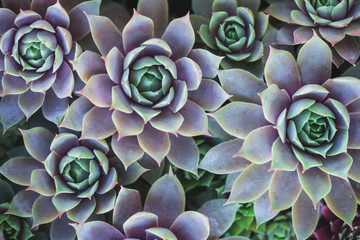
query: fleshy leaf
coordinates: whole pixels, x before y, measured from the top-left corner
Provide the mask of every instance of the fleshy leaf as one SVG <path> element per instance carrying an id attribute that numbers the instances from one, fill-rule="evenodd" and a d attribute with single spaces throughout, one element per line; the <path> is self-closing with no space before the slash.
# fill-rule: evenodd
<path id="1" fill-rule="evenodd" d="M 51 197 L 39 196 L 39 197 L 35 202 L 32 209 L 33 223 L 33 227 L 42 224 L 48 223 L 56 219 L 59 215 L 59 214 L 52 202 L 52 198 Z M 43 210 L 46 209 L 46 211 Z"/>
<path id="2" fill-rule="evenodd" d="M 35 192 L 31 191 L 22 190 L 15 195 L 12 200 L 9 208 L 7 212 L 7 213 L 18 216 L 23 217 L 31 217 L 32 215 L 32 208 L 34 203 L 40 195 Z"/>
<path id="3" fill-rule="evenodd" d="M 352 226 L 352 222 L 355 216 L 357 207 L 356 197 L 354 191 L 351 186 L 349 182 L 343 179 L 336 177 L 330 176 L 332 188 L 328 195 L 324 198 L 326 203 L 332 212 L 337 216 L 343 220 L 350 226 Z"/>
<path id="4" fill-rule="evenodd" d="M 202 79 L 201 83 L 198 89 L 194 91 L 189 92 L 189 98 L 200 106 L 206 111 L 214 111 L 216 110 L 230 97 L 215 81 L 206 79 Z"/>
<path id="5" fill-rule="evenodd" d="M 78 224 L 71 225 L 75 228 L 77 236 L 79 240 L 100 239 L 105 238 L 103 239 L 112 240 L 121 240 L 125 239 L 125 236 L 118 230 L 114 227 L 107 223 L 99 221 L 92 221 L 94 222 L 89 222 L 84 224 L 83 226 Z"/>
<path id="6" fill-rule="evenodd" d="M 142 211 L 142 205 L 139 193 L 135 190 L 129 189 L 122 187 L 117 197 L 113 215 L 113 225 L 122 231 L 123 231 L 123 224 L 129 217 L 138 212 Z"/>
<path id="7" fill-rule="evenodd" d="M 293 56 L 289 52 L 275 49 L 270 47 L 270 51 L 268 59 L 265 65 L 264 73 L 265 75 L 265 79 L 268 85 L 277 84 L 280 89 L 286 89 L 290 96 L 297 91 L 301 85 L 301 80 L 299 71 L 297 65 Z"/>
<path id="8" fill-rule="evenodd" d="M 246 137 L 241 149 L 236 155 L 245 158 L 250 161 L 257 164 L 262 164 L 271 160 L 272 158 L 272 146 L 275 141 L 279 136 L 277 130 L 271 125 L 265 126 L 254 130 Z"/>
<path id="9" fill-rule="evenodd" d="M 33 171 L 31 175 L 30 188 L 32 190 L 39 193 L 40 195 L 49 196 L 53 196 L 55 193 L 55 186 L 53 178 L 49 175 L 45 169 L 37 169 Z"/>
<path id="10" fill-rule="evenodd" d="M 255 104 L 240 102 L 234 102 L 227 105 L 216 112 L 211 114 L 210 116 L 214 117 L 223 129 L 228 133 L 232 135 L 243 139 L 253 130 L 263 126 L 268 125 L 268 122 L 265 120 L 262 108 L 261 106 Z M 251 119 L 251 121 L 248 120 Z"/>
<path id="11" fill-rule="evenodd" d="M 314 205 L 316 204 L 324 197 L 329 193 L 331 189 L 331 185 L 329 175 L 318 168 L 311 168 L 304 172 L 301 171 L 301 167 L 299 165 L 299 172 L 298 170 L 299 178 L 300 182 L 304 191 L 305 191 L 312 201 Z"/>
<path id="12" fill-rule="evenodd" d="M 322 40 L 315 34 L 314 34 L 313 38 L 308 41 L 301 49 L 298 56 L 297 61 L 298 66 L 301 77 L 301 81 L 303 85 L 308 84 L 317 84 L 321 85 L 331 77 L 332 58 L 332 54 L 330 49 L 326 43 Z"/>
<path id="13" fill-rule="evenodd" d="M 101 2 L 100 0 L 90 0 L 92 1 L 87 1 L 79 3 L 79 4 L 74 7 L 68 12 L 70 19 L 70 23 L 69 30 L 71 33 L 74 40 L 77 41 L 81 39 L 87 35 L 90 31 L 90 27 L 88 21 L 84 12 L 95 15 L 99 14 L 99 10 Z M 83 26 L 80 29 L 79 26 Z"/>
<path id="14" fill-rule="evenodd" d="M 139 144 L 143 150 L 151 156 L 159 163 L 163 160 L 163 159 L 168 153 L 170 149 L 170 142 L 168 133 L 163 132 L 156 129 L 151 126 L 149 125 L 151 124 L 146 124 L 143 131 L 137 136 Z M 156 144 L 152 144 L 155 142 L 156 140 Z"/>
<path id="15" fill-rule="evenodd" d="M 266 89 L 266 85 L 263 80 L 258 78 L 249 72 L 245 70 L 241 69 L 230 69 L 228 70 L 220 70 L 218 74 L 219 74 L 219 78 L 222 86 L 226 92 L 232 96 L 230 99 L 233 101 L 241 101 L 259 104 L 262 104 L 258 93 L 262 92 Z"/>
<path id="16" fill-rule="evenodd" d="M 148 212 L 140 212 L 133 215 L 128 219 L 126 221 L 123 226 L 126 237 L 130 238 L 141 239 L 145 239 L 146 233 L 146 229 L 154 227 L 157 227 L 158 222 L 157 224 L 158 219 L 156 215 Z"/>
<path id="17" fill-rule="evenodd" d="M 189 14 L 181 18 L 177 18 L 170 22 L 162 36 L 162 40 L 168 43 L 173 53 L 171 58 L 175 60 L 188 55 L 191 50 L 193 46 L 195 41 L 195 37 L 193 29 L 190 21 Z"/>
<path id="18" fill-rule="evenodd" d="M 9 160 L 1 166 L 0 171 L 0 173 L 11 181 L 17 184 L 25 186 L 29 186 L 32 172 L 37 169 L 42 169 L 44 168 L 43 164 L 36 160 L 32 158 L 24 157 L 16 157 Z"/>
<path id="19" fill-rule="evenodd" d="M 209 220 L 208 217 L 200 213 L 193 211 L 187 211 L 178 216 L 178 217 L 173 223 L 170 228 L 170 230 L 179 238 L 177 239 L 187 240 L 196 239 L 201 240 L 205 240 L 209 236 L 210 230 Z"/>
<path id="20" fill-rule="evenodd" d="M 290 207 L 294 204 L 301 192 L 302 188 L 299 182 L 298 175 L 296 171 L 285 171 L 279 170 L 275 171 L 270 184 L 269 193 L 271 205 L 271 211 L 278 210 L 282 210 L 286 209 Z"/>
<path id="21" fill-rule="evenodd" d="M 267 192 L 266 192 L 254 201 L 254 212 L 256 220 L 257 226 L 257 227 L 261 225 L 261 224 L 270 220 L 276 216 L 279 212 L 280 211 L 271 211 L 271 204 L 268 190 Z"/>
<path id="22" fill-rule="evenodd" d="M 260 96 L 263 108 L 265 118 L 270 122 L 274 124 L 276 124 L 277 121 L 279 116 L 285 108 L 288 108 L 291 102 L 290 96 L 288 94 L 285 90 L 280 90 L 278 86 L 275 84 L 271 84 L 266 90 L 261 93 L 260 92 Z"/>
<path id="23" fill-rule="evenodd" d="M 137 8 L 138 12 L 143 15 L 148 17 L 151 18 L 154 23 L 154 36 L 157 37 L 161 37 L 167 25 L 168 21 L 168 2 L 165 0 L 140 0 L 138 3 Z"/>
<path id="24" fill-rule="evenodd" d="M 88 219 L 95 209 L 96 205 L 96 200 L 93 198 L 89 199 L 82 199 L 82 201 L 74 208 L 68 211 L 67 214 L 68 218 L 73 221 L 79 223 L 83 223 Z"/>
<path id="25" fill-rule="evenodd" d="M 248 161 L 244 158 L 238 156 L 234 156 L 238 151 L 241 147 L 244 141 L 240 139 L 234 139 L 236 140 L 231 140 L 227 142 L 222 143 L 212 148 L 207 152 L 203 158 L 200 163 L 200 168 L 204 169 L 212 173 L 219 174 L 227 174 L 242 171 L 252 163 Z M 221 155 L 221 161 L 218 160 Z"/>
<path id="26" fill-rule="evenodd" d="M 93 107 L 89 112 L 88 111 L 84 117 L 82 129 L 82 137 L 85 138 L 91 138 L 104 139 L 107 137 L 111 136 L 116 130 L 111 117 L 113 112 L 105 108 Z M 103 124 L 98 124 L 101 122 Z"/>
<path id="27" fill-rule="evenodd" d="M 316 226 L 318 221 L 318 217 L 319 211 L 316 209 L 314 209 L 313 204 L 311 200 L 306 194 L 303 190 L 292 208 L 292 219 L 294 228 L 296 235 L 299 240 L 304 240 L 308 238 L 315 229 Z"/>
<path id="28" fill-rule="evenodd" d="M 63 120 L 60 125 L 60 127 L 64 127 L 77 131 L 81 131 L 82 127 L 83 119 L 87 112 L 89 112 L 93 107 L 93 105 L 88 101 L 86 97 L 80 97 L 71 104 L 69 108 L 68 108 Z"/>
<path id="29" fill-rule="evenodd" d="M 144 152 L 141 147 L 140 147 L 137 139 L 136 136 L 131 136 L 123 137 L 118 140 L 118 135 L 117 133 L 113 135 L 111 145 L 113 150 L 117 157 L 121 160 L 125 167 L 126 170 L 131 164 L 139 159 L 143 156 Z"/>
<path id="30" fill-rule="evenodd" d="M 180 136 L 182 135 L 177 136 L 169 135 L 170 139 L 171 147 L 169 152 L 167 156 L 168 160 L 175 166 L 179 168 L 197 175 L 198 166 L 199 158 L 200 154 L 196 142 L 192 138 L 186 137 Z"/>
<path id="31" fill-rule="evenodd" d="M 150 189 L 146 199 L 144 207 L 144 211 L 151 212 L 158 216 L 158 222 L 160 227 L 169 228 L 176 218 L 184 211 L 185 207 L 185 194 L 181 184 L 177 178 L 173 175 L 165 175 L 154 183 Z"/>
<path id="32" fill-rule="evenodd" d="M 72 60 L 72 64 L 82 81 L 86 83 L 93 76 L 97 74 L 106 73 L 106 69 L 105 64 L 103 60 L 100 55 L 94 52 L 90 51 L 85 51 L 77 58 L 73 61 Z"/>
<path id="33" fill-rule="evenodd" d="M 261 165 L 255 164 L 253 163 L 243 171 L 233 184 L 232 190 L 229 198 L 228 203 L 235 203 L 233 202 L 243 203 L 252 201 L 258 198 L 268 190 L 273 173 L 272 171 L 269 171 L 270 167 L 270 163 L 266 163 Z"/>
<path id="34" fill-rule="evenodd" d="M 209 238 L 216 239 L 223 235 L 231 226 L 235 219 L 236 213 L 239 208 L 239 204 L 232 204 L 224 206 L 226 199 L 214 199 L 209 201 L 208 201 L 201 206 L 197 211 L 205 215 L 209 218 L 210 228 L 210 233 Z"/>
<path id="35" fill-rule="evenodd" d="M 93 39 L 97 47 L 103 56 L 106 56 L 113 47 L 117 47 L 118 49 L 122 49 L 122 37 L 121 33 L 114 24 L 111 20 L 106 17 L 100 16 L 91 15 L 87 15 L 88 21 L 89 21 L 90 29 Z"/>

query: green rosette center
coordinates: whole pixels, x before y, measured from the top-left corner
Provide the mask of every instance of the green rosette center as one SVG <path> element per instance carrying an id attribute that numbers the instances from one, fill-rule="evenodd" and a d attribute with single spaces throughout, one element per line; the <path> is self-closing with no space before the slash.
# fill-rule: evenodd
<path id="1" fill-rule="evenodd" d="M 326 157 L 329 151 L 334 144 L 334 140 L 337 130 L 334 113 L 329 108 L 323 104 L 311 99 L 303 99 L 294 102 L 291 106 L 287 117 L 288 121 L 287 128 L 287 133 L 289 141 L 298 148 L 304 151 Z"/>

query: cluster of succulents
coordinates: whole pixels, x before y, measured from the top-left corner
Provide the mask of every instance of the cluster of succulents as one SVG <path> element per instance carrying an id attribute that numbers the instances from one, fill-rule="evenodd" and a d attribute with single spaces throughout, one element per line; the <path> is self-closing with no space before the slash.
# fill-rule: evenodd
<path id="1" fill-rule="evenodd" d="M 156 240 L 253 240 L 359 239 L 360 163 L 360 0 L 113 0 L 0 0 L 0 130 L 3 134 L 0 138 L 0 239 L 9 240 L 118 240 L 125 239 Z"/>

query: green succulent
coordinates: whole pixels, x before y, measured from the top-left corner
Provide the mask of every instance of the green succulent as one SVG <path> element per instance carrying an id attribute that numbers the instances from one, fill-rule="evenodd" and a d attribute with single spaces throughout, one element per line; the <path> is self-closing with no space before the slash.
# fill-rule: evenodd
<path id="1" fill-rule="evenodd" d="M 11 215 L 7 214 L 4 214 L 0 215 L 0 231 L 3 236 L 4 240 L 26 240 L 32 237 L 33 235 L 31 232 L 30 227 L 26 221 L 16 216 Z"/>
<path id="2" fill-rule="evenodd" d="M 230 60 L 236 62 L 244 61 L 249 62 L 254 62 L 258 60 L 263 56 L 264 48 L 262 41 L 262 39 L 268 27 L 268 15 L 262 12 L 259 12 L 260 0 L 253 1 L 219 0 L 213 1 L 206 1 L 207 7 L 212 9 L 213 14 L 206 14 L 208 24 L 202 24 L 199 29 L 199 34 L 201 39 L 205 45 L 220 55 L 225 56 Z M 193 8 L 196 13 L 201 12 L 199 8 L 200 1 L 193 0 Z M 194 16 L 193 19 L 194 23 L 200 16 Z"/>
<path id="3" fill-rule="evenodd" d="M 0 178 L 0 239 L 9 240 L 27 240 L 35 235 L 31 231 L 28 221 L 26 219 L 13 215 L 7 213 L 11 204 L 11 200 L 12 200 L 14 196 L 14 192 L 10 184 Z"/>
<path id="4" fill-rule="evenodd" d="M 332 79 L 332 50 L 314 31 L 312 38 L 300 50 L 296 61 L 292 54 L 286 51 L 270 48 L 270 53 L 264 69 L 266 83 L 243 69 L 234 69 L 219 71 L 219 77 L 225 90 L 234 97 L 234 101 L 212 114 L 226 132 L 240 138 L 223 143 L 221 148 L 215 147 L 209 151 L 207 155 L 201 163 L 199 167 L 214 172 L 232 173 L 236 171 L 243 171 L 234 182 L 228 203 L 244 203 L 253 201 L 258 224 L 268 221 L 279 211 L 292 208 L 293 227 L 298 239 L 306 239 L 311 235 L 317 225 L 319 212 L 316 207 L 323 198 L 334 214 L 350 225 L 355 216 L 359 191 L 359 173 L 358 168 L 360 140 L 358 136 L 359 120 L 360 79 L 345 75 Z M 257 87 L 257 91 L 251 92 L 242 90 L 244 85 Z M 232 153 L 227 155 L 225 150 Z"/>
<path id="5" fill-rule="evenodd" d="M 360 28 L 359 23 L 360 14 L 358 10 L 360 6 L 360 2 L 352 0 L 276 0 L 271 3 L 267 11 L 271 16 L 283 22 L 288 23 L 283 25 L 276 34 L 277 44 L 286 45 L 292 45 L 303 44 L 307 42 L 311 39 L 313 31 L 317 32 L 321 38 L 325 40 L 332 49 L 333 55 L 332 61 L 338 67 L 346 61 L 354 65 L 359 57 L 358 37 Z"/>

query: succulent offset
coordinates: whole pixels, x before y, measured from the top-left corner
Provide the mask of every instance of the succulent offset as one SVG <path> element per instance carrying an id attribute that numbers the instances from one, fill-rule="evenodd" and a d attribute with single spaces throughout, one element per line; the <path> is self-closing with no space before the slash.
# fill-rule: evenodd
<path id="1" fill-rule="evenodd" d="M 196 174 L 199 157 L 199 152 L 195 142 L 191 137 L 208 133 L 208 121 L 205 111 L 214 111 L 229 97 L 217 83 L 209 78 L 214 78 L 221 59 L 207 51 L 202 49 L 193 49 L 194 41 L 193 29 L 190 23 L 188 15 L 174 20 L 167 25 L 167 8 L 165 4 L 152 12 L 146 10 L 151 8 L 151 1 L 139 1 L 138 9 L 140 13 L 134 10 L 134 14 L 121 33 L 108 18 L 99 16 L 87 15 L 92 36 L 102 56 L 94 52 L 86 51 L 77 59 L 73 62 L 74 66 L 80 77 L 87 84 L 79 93 L 84 96 L 75 101 L 67 113 L 61 126 L 82 132 L 82 137 L 102 139 L 112 136 L 112 148 L 116 154 L 123 162 L 127 166 L 139 159 L 144 153 L 148 154 L 160 164 L 165 156 L 176 166 Z M 82 114 L 73 116 L 74 111 Z M 141 10 L 149 16 L 141 15 Z M 95 106 L 91 107 L 88 100 Z"/>
<path id="2" fill-rule="evenodd" d="M 27 190 L 22 190 L 16 203 L 14 209 L 25 202 L 31 208 L 33 219 L 33 227 L 42 224 L 54 221 L 58 217 L 65 213 L 72 222 L 84 223 L 93 213 L 100 214 L 110 211 L 114 207 L 116 195 L 114 188 L 116 184 L 128 184 L 133 182 L 143 173 L 144 169 L 136 163 L 130 166 L 126 172 L 118 158 L 107 155 L 109 148 L 105 141 L 86 139 L 79 140 L 76 135 L 68 133 L 59 134 L 55 136 L 44 128 L 38 127 L 22 131 L 26 149 L 33 158 L 27 157 L 16 157 L 9 160 L 0 168 L 0 172 L 11 181 L 19 185 L 28 186 Z"/>
<path id="3" fill-rule="evenodd" d="M 144 207 L 142 207 L 140 196 L 138 191 L 125 188 L 122 188 L 117 199 L 113 217 L 113 226 L 107 223 L 98 221 L 90 222 L 86 223 L 82 226 L 77 224 L 73 225 L 76 231 L 79 240 L 104 238 L 105 239 L 117 239 L 119 240 L 132 238 L 153 240 L 158 239 L 164 239 L 175 240 L 179 239 L 198 240 L 206 240 L 209 235 L 210 228 L 208 218 L 203 214 L 193 211 L 188 211 L 184 212 L 185 204 L 185 200 L 184 191 L 180 183 L 174 175 L 171 173 L 162 177 L 153 184 L 147 196 Z"/>
<path id="4" fill-rule="evenodd" d="M 314 231 L 318 218 L 317 204 L 323 198 L 333 213 L 350 225 L 356 213 L 359 175 L 358 167 L 360 142 L 358 131 L 360 122 L 358 108 L 360 93 L 360 80 L 353 77 L 340 77 L 331 79 L 331 49 L 315 34 L 301 49 L 296 60 L 289 52 L 272 48 L 265 66 L 265 74 L 266 86 L 262 80 L 243 70 L 226 70 L 219 73 L 220 80 L 224 88 L 237 100 L 227 105 L 212 115 L 228 133 L 240 138 L 237 150 L 233 140 L 225 144 L 236 153 L 234 158 L 225 158 L 223 169 L 229 173 L 238 170 L 244 170 L 234 183 L 228 202 L 246 202 L 255 200 L 255 214 L 260 223 L 274 217 L 278 211 L 292 207 L 293 224 L 298 239 L 305 239 Z M 207 161 L 202 161 L 200 167 L 209 170 L 215 164 L 209 156 Z M 256 88 L 260 97 L 255 92 L 246 92 L 234 85 Z M 216 154 L 221 154 L 221 148 Z M 241 85 L 235 81 L 241 81 Z"/>
<path id="5" fill-rule="evenodd" d="M 10 184 L 0 178 L 0 239 L 19 240 L 27 240 L 35 235 L 31 231 L 29 224 L 26 220 L 21 218 L 17 216 L 6 213 L 9 209 L 10 203 L 14 195 L 14 192 Z"/>
<path id="6" fill-rule="evenodd" d="M 212 3 L 212 15 L 208 16 L 210 20 L 208 25 L 202 24 L 199 30 L 200 37 L 207 47 L 213 49 L 217 53 L 225 56 L 232 61 L 236 62 L 241 61 L 254 62 L 258 60 L 263 56 L 264 48 L 263 44 L 261 40 L 267 30 L 268 22 L 268 15 L 258 11 L 260 4 L 260 0 L 253 1 L 219 0 L 209 1 L 209 4 Z M 198 8 L 202 8 L 197 1 L 193 0 L 193 5 L 195 5 L 195 11 Z"/>
<path id="7" fill-rule="evenodd" d="M 267 11 L 274 17 L 282 21 L 290 24 L 283 26 L 279 31 L 277 37 L 277 43 L 282 44 L 302 44 L 306 42 L 311 38 L 313 29 L 331 46 L 333 57 L 333 61 L 335 65 L 339 67 L 345 60 L 354 65 L 359 57 L 358 37 L 360 32 L 360 27 L 359 22 L 360 14 L 359 10 L 360 5 L 360 1 L 344 0 L 293 0 L 287 1 L 279 0 L 275 0 L 270 6 Z"/>
<path id="8" fill-rule="evenodd" d="M 84 11 L 94 14 L 98 14 L 100 4 L 99 0 L 84 2 L 79 4 L 67 12 L 60 3 L 52 0 L 43 1 L 35 0 L 31 2 L 27 1 L 3 1 L 4 8 L 0 8 L 0 20 L 2 24 L 0 30 L 0 58 L 1 82 L 0 93 L 3 97 L 1 101 L 0 112 L 2 123 L 6 129 L 20 121 L 25 115 L 27 119 L 43 106 L 42 111 L 43 115 L 49 120 L 59 124 L 68 105 L 66 97 L 71 97 L 74 85 L 73 67 L 70 61 L 75 59 L 82 51 L 81 47 L 76 41 L 84 37 L 89 31 L 89 26 L 84 23 Z"/>
<path id="9" fill-rule="evenodd" d="M 329 240 L 327 239 L 336 240 L 353 240 L 358 239 L 360 235 L 359 226 L 359 211 L 357 211 L 356 215 L 352 223 L 351 227 L 340 219 L 335 215 L 331 211 L 326 205 L 321 205 L 321 217 L 315 231 L 311 236 L 317 240 Z"/>

